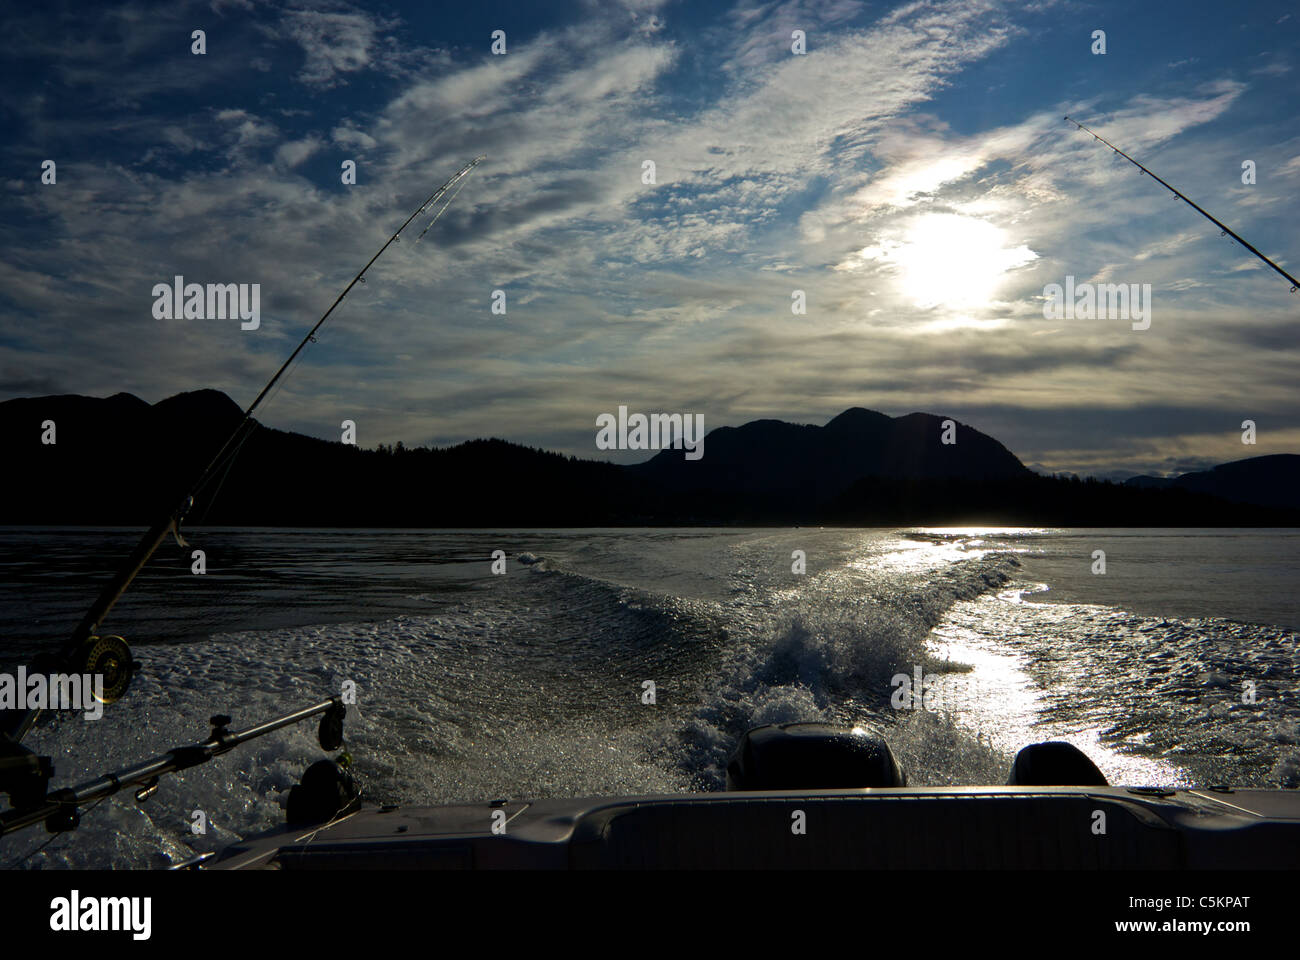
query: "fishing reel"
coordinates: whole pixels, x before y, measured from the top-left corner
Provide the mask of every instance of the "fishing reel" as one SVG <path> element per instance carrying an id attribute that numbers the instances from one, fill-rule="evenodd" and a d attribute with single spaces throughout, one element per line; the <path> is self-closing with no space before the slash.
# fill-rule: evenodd
<path id="1" fill-rule="evenodd" d="M 122 637 L 114 635 L 104 636 L 92 636 L 73 653 L 67 665 L 68 672 L 86 675 L 102 676 L 103 684 L 102 691 L 96 695 L 96 699 L 105 704 L 112 704 L 124 695 L 139 664 L 133 660 L 129 647 Z"/>
<path id="2" fill-rule="evenodd" d="M 336 758 L 317 761 L 306 770 L 300 783 L 291 787 L 286 804 L 286 821 L 291 827 L 328 822 L 360 808 L 361 788 L 347 768 L 351 765 L 351 757 L 345 752 Z M 346 709 L 337 699 L 322 715 L 318 728 L 318 741 L 323 751 L 332 752 L 343 746 L 343 728 Z"/>
<path id="3" fill-rule="evenodd" d="M 101 703 L 112 704 L 124 695 L 138 666 L 132 659 L 129 647 L 121 636 L 91 636 L 66 659 L 47 653 L 36 657 L 31 671 L 51 675 L 68 674 L 102 677 L 102 685 L 97 691 L 92 684 L 90 692 Z M 26 724 L 10 729 L 0 729 L 0 794 L 8 794 L 12 808 L 16 810 L 38 805 L 46 799 L 48 786 L 54 772 L 50 757 L 38 755 L 20 743 Z M 74 829 L 78 818 L 75 807 L 51 816 L 47 824 L 52 832 Z"/>

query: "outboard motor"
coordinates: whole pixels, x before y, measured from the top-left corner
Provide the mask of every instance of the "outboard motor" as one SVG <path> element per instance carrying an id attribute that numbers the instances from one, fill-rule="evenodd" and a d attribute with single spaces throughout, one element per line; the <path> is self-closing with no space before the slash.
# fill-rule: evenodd
<path id="1" fill-rule="evenodd" d="M 1068 742 L 1045 742 L 1026 746 L 1019 751 L 1013 764 L 1007 785 L 1018 786 L 1109 786 L 1106 778 L 1084 753 Z"/>
<path id="2" fill-rule="evenodd" d="M 906 777 L 884 738 L 865 730 L 820 723 L 790 723 L 757 727 L 744 734 L 727 764 L 727 790 L 800 790 L 906 786 Z"/>

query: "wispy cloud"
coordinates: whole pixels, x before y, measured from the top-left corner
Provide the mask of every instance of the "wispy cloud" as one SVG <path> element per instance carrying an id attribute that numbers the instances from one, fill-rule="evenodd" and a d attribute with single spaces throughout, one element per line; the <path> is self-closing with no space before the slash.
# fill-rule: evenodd
<path id="1" fill-rule="evenodd" d="M 367 442 L 501 435 L 593 456 L 591 417 L 618 401 L 704 411 L 710 426 L 781 414 L 818 422 L 849 405 L 958 413 L 1034 460 L 1070 470 L 1115 457 L 1135 468 L 1211 448 L 1206 410 L 1237 421 L 1256 408 L 1286 425 L 1298 415 L 1283 341 L 1292 301 L 1184 205 L 1061 119 L 1077 115 L 1272 248 L 1287 246 L 1300 131 L 1242 108 L 1258 85 L 1279 82 L 1252 56 L 1230 64 L 1172 48 L 1157 53 L 1150 85 L 1113 80 L 1100 59 L 1044 66 L 1042 42 L 1058 4 L 906 3 L 882 11 L 859 3 L 742 2 L 712 16 L 684 5 L 630 0 L 510 28 L 509 54 L 492 56 L 481 23 L 437 35 L 412 29 L 418 10 L 379 15 L 350 5 L 186 4 L 153 21 L 136 6 L 102 12 L 86 32 L 63 37 L 38 15 L 15 17 L 3 49 L 24 45 L 60 98 L 90 90 L 94 115 L 62 117 L 51 100 L 27 99 L 9 108 L 22 122 L 3 204 L 13 231 L 0 260 L 0 390 L 138 393 L 152 400 L 191 386 L 216 386 L 246 400 L 361 263 L 433 185 L 478 152 L 489 156 L 427 241 L 395 248 L 341 309 L 265 416 L 273 422 L 328 437 L 344 417 L 358 419 Z M 1150 284 L 1160 292 L 1151 330 L 1136 334 L 1126 321 L 1045 322 L 1041 292 L 1065 276 Z M 221 322 L 154 320 L 148 291 L 179 273 L 198 282 L 260 282 L 264 327 L 253 336 Z M 989 99 L 977 85 L 1014 63 L 1031 86 Z M 188 54 L 189 26 L 200 11 L 210 19 L 208 59 Z M 1241 159 L 1270 157 L 1271 174 L 1252 187 L 1239 182 Z M 1184 409 L 1186 420 L 1163 419 L 1159 441 L 1147 437 L 1143 410 Z M 57 188 L 39 184 L 39 160 L 51 150 L 60 159 Z M 111 81 L 136 54 L 154 64 L 115 87 Z M 357 161 L 357 185 L 340 184 L 340 161 Z M 790 52 L 792 30 L 806 31 L 808 55 Z M 1075 430 L 1071 419 L 1086 405 L 1096 429 Z M 1263 436 L 1260 453 L 1291 436 L 1282 427 Z M 488 310 L 495 289 L 507 292 L 507 315 Z M 791 313 L 793 290 L 804 291 L 808 313 Z"/>

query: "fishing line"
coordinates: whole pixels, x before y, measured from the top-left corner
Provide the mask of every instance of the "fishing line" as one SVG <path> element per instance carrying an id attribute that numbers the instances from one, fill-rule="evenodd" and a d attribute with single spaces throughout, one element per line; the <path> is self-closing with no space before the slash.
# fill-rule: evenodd
<path id="1" fill-rule="evenodd" d="M 245 436 L 238 444 L 228 457 L 226 466 L 211 495 L 207 497 L 202 515 L 194 521 L 194 526 L 202 526 L 206 520 L 234 466 L 235 462 L 247 441 L 254 435 L 259 425 L 254 421 L 250 421 L 251 426 L 247 431 Z M 201 486 L 195 489 L 196 496 L 203 491 Z"/>
<path id="2" fill-rule="evenodd" d="M 283 386 L 283 382 L 299 360 L 302 352 L 308 344 L 318 342 L 317 334 L 330 316 L 357 283 L 364 283 L 366 273 L 391 244 L 400 240 L 400 235 L 413 220 L 441 198 L 452 184 L 457 184 L 457 189 L 439 211 L 429 226 L 439 218 L 462 188 L 469 172 L 485 157 L 479 156 L 467 164 L 428 198 L 399 228 L 351 281 L 301 341 L 244 413 L 243 422 L 200 477 L 194 488 L 201 488 L 221 466 L 228 456 L 232 458 L 238 454 L 239 448 L 229 449 L 247 423 L 252 422 L 252 413 L 263 403 L 276 397 Z M 247 437 L 239 442 L 240 448 Z"/>
<path id="3" fill-rule="evenodd" d="M 229 454 L 222 477 L 205 507 L 203 515 L 195 524 L 201 524 L 210 511 L 243 446 L 256 429 L 256 421 L 248 420 L 255 425 Z M 417 244 L 437 222 L 455 200 L 467 181 L 467 177 L 460 180 L 455 189 L 438 210 L 417 238 Z M 301 359 L 300 355 L 291 358 L 271 393 L 266 396 L 263 402 L 269 405 L 274 401 Z M 196 495 L 211 478 L 205 475 L 195 489 Z M 311 343 L 318 343 L 318 337 L 312 334 L 307 341 Z M 221 469 L 220 464 L 214 464 L 209 472 Z"/>
<path id="4" fill-rule="evenodd" d="M 206 520 L 234 466 L 243 448 L 260 427 L 259 421 L 249 418 L 239 428 L 245 431 L 245 435 L 227 455 L 224 461 L 224 470 L 220 464 L 214 465 L 210 475 L 195 487 L 194 494 L 196 498 L 214 479 L 216 470 L 222 470 L 221 476 L 211 494 L 207 498 L 202 516 L 194 521 L 194 526 L 200 526 Z M 291 364 L 264 402 L 264 407 L 272 405 L 301 362 L 303 355 L 299 355 Z M 310 341 L 318 342 L 320 333 Z"/>
<path id="5" fill-rule="evenodd" d="M 445 183 L 441 186 L 413 213 L 369 260 L 308 332 L 243 414 L 245 420 L 251 419 L 253 413 L 263 402 L 307 345 L 316 341 L 316 334 L 357 283 L 364 282 L 365 274 L 390 246 L 399 240 L 400 235 L 413 220 L 441 198 L 451 186 L 461 182 L 485 157 L 479 156 L 465 165 Z M 200 477 L 201 482 L 212 471 L 216 463 L 221 460 L 234 439 L 233 435 Z"/>
<path id="6" fill-rule="evenodd" d="M 209 501 L 207 509 L 210 508 L 244 446 L 261 425 L 257 420 L 251 418 L 244 421 L 239 429 L 244 431 L 244 435 L 224 459 L 224 469 L 221 479 Z M 264 401 L 264 405 L 271 405 L 283 388 L 284 384 L 292 375 L 303 357 L 299 356 L 286 371 L 280 381 Z M 196 484 L 194 492 L 196 497 L 212 480 L 217 470 L 222 470 L 222 463 L 214 463 L 207 475 Z M 207 516 L 206 509 L 203 517 Z"/>
<path id="7" fill-rule="evenodd" d="M 327 822 L 314 829 L 303 844 L 304 849 L 311 844 L 319 833 L 346 818 L 352 815 L 353 811 L 348 809 L 349 803 L 338 809 L 332 818 Z"/>
<path id="8" fill-rule="evenodd" d="M 1300 281 L 1295 278 L 1239 235 L 1187 197 L 1162 178 L 1101 136 L 1066 115 L 1065 120 L 1073 124 L 1080 130 L 1087 133 L 1138 168 L 1145 174 L 1149 175 L 1173 194 L 1221 229 L 1221 235 L 1229 235 L 1249 251 L 1286 279 L 1291 283 L 1290 291 L 1294 293 L 1300 285 Z"/>
<path id="9" fill-rule="evenodd" d="M 40 853 L 55 840 L 64 835 L 63 833 L 53 833 L 46 840 L 29 853 L 20 856 L 10 863 L 3 869 L 12 870 L 26 863 Z M 87 815 L 109 798 L 106 796 L 101 798 L 85 810 L 83 814 Z M 75 807 L 75 804 L 70 804 Z"/>
<path id="10" fill-rule="evenodd" d="M 458 194 L 464 185 L 465 180 L 462 180 L 450 197 L 433 218 L 417 238 L 416 242 L 418 243 L 428 231 L 438 220 L 455 199 Z"/>

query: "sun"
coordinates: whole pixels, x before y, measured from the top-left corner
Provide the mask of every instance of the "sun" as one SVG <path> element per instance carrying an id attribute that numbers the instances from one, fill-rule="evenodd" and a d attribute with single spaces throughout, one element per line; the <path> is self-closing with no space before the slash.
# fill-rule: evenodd
<path id="1" fill-rule="evenodd" d="M 894 263 L 899 290 L 918 307 L 967 310 L 989 305 L 1009 271 L 1037 259 L 1037 255 L 1024 244 L 1011 248 L 1006 231 L 982 219 L 952 213 L 930 213 L 913 218 L 904 229 L 900 239 L 881 248 L 877 260 Z"/>

